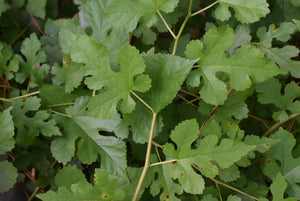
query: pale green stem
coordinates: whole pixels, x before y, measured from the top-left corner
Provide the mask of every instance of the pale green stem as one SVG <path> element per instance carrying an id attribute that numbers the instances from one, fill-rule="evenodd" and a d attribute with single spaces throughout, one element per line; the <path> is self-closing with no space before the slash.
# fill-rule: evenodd
<path id="1" fill-rule="evenodd" d="M 153 163 L 149 166 L 152 166 L 150 167 L 164 164 L 172 163 L 173 162 L 177 162 L 178 160 L 177 159 L 173 159 L 173 160 L 164 161 L 155 163 Z"/>
<path id="2" fill-rule="evenodd" d="M 25 95 L 20 96 L 7 99 L 5 98 L 0 98 L 0 100 L 8 102 L 12 102 L 14 100 L 20 99 L 35 95 L 41 93 L 39 91 L 35 91 L 37 92 L 33 92 Z"/>
<path id="3" fill-rule="evenodd" d="M 65 117 L 72 118 L 72 116 L 70 115 L 58 112 L 49 108 L 47 110 L 51 112 Z"/>
<path id="4" fill-rule="evenodd" d="M 167 23 L 164 18 L 159 11 L 159 9 L 157 12 L 164 24 L 174 39 L 176 39 L 176 37 L 174 33 L 171 29 Z"/>
<path id="5" fill-rule="evenodd" d="M 299 113 L 296 113 L 289 116 L 287 120 L 280 122 L 278 122 L 272 126 L 269 130 L 262 135 L 264 137 L 265 137 L 269 136 L 272 132 L 272 131 L 276 129 L 283 124 L 292 119 L 300 115 L 300 111 Z"/>
<path id="6" fill-rule="evenodd" d="M 144 167 L 141 175 L 139 179 L 139 181 L 135 190 L 134 197 L 133 195 L 132 201 L 136 201 L 138 197 L 140 191 L 144 180 L 148 169 L 150 166 L 150 156 L 151 152 L 152 142 L 154 131 L 157 115 L 157 113 L 153 113 L 153 116 L 151 126 L 149 137 L 147 149 L 145 161 Z"/>
<path id="7" fill-rule="evenodd" d="M 3 98 L 0 97 L 0 101 L 8 102 L 12 102 L 14 100 Z"/>
<path id="8" fill-rule="evenodd" d="M 55 104 L 46 106 L 49 108 L 54 107 L 66 106 L 70 105 L 74 105 L 74 103 L 63 103 L 59 104 Z"/>
<path id="9" fill-rule="evenodd" d="M 138 100 L 142 102 L 153 114 L 155 113 L 151 106 L 150 106 L 141 98 L 134 92 L 133 91 L 129 91 L 137 98 L 138 98 Z"/>
<path id="10" fill-rule="evenodd" d="M 219 1 L 215 1 L 215 2 L 204 8 L 192 14 L 191 13 L 191 17 L 192 17 L 203 12 L 208 9 L 212 7 L 216 4 L 220 2 Z"/>
<path id="11" fill-rule="evenodd" d="M 175 55 L 176 53 L 179 40 L 180 37 L 187 22 L 191 15 L 192 0 L 190 0 L 189 4 L 189 8 L 185 19 L 182 25 L 181 26 L 179 31 L 175 39 L 175 41 L 173 49 L 172 55 Z"/>

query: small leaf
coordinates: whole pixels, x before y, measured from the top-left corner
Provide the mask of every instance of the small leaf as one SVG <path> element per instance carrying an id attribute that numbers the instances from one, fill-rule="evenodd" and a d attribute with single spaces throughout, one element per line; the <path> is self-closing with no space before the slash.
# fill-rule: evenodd
<path id="1" fill-rule="evenodd" d="M 266 0 L 253 0 L 249 1 L 245 0 L 219 0 L 219 5 L 217 9 L 215 10 L 215 14 L 216 18 L 222 21 L 228 20 L 230 18 L 231 14 L 229 10 L 229 7 L 233 8 L 235 12 L 235 18 L 239 21 L 243 23 L 252 23 L 257 21 L 261 18 L 266 16 L 270 11 L 268 7 L 269 6 Z"/>
<path id="2" fill-rule="evenodd" d="M 11 151 L 14 147 L 15 141 L 13 137 L 14 137 L 14 124 L 12 120 L 12 115 L 11 117 L 10 112 L 11 108 L 9 108 L 4 111 L 5 112 L 0 112 L 0 155 L 5 154 L 7 153 L 5 152 Z"/>
<path id="3" fill-rule="evenodd" d="M 0 193 L 3 193 L 7 191 L 11 188 L 13 187 L 16 182 L 17 177 L 18 176 L 17 171 L 17 170 L 10 162 L 6 161 L 1 161 L 0 164 L 0 184 Z"/>
<path id="4" fill-rule="evenodd" d="M 0 43 L 0 76 L 3 76 L 4 73 L 6 77 L 9 80 L 13 78 L 14 77 L 14 73 L 18 71 L 19 65 L 18 61 L 14 60 L 11 60 L 12 54 L 9 50 L 3 49 L 3 45 L 4 44 Z"/>
<path id="5" fill-rule="evenodd" d="M 28 0 L 27 6 L 26 6 L 29 12 L 34 16 L 44 19 L 46 15 L 46 6 L 47 0 L 37 0 L 39 1 L 33 0 Z"/>

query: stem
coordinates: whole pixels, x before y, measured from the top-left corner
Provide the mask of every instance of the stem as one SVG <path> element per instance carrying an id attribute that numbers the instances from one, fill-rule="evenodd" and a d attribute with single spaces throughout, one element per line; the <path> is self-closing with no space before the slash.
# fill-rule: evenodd
<path id="1" fill-rule="evenodd" d="M 164 161 L 155 163 L 153 163 L 149 166 L 152 166 L 150 167 L 164 164 L 175 162 L 179 161 L 177 159 L 173 159 L 173 160 Z"/>
<path id="2" fill-rule="evenodd" d="M 170 33 L 175 40 L 176 38 L 176 37 L 174 33 L 171 29 L 167 23 L 164 18 L 159 11 L 159 9 L 157 12 L 163 22 Z"/>
<path id="3" fill-rule="evenodd" d="M 153 141 L 152 142 L 155 146 L 160 148 L 163 149 L 163 146 Z"/>
<path id="4" fill-rule="evenodd" d="M 31 201 L 35 196 L 40 189 L 41 188 L 37 186 L 34 191 L 31 195 L 29 199 L 26 201 Z"/>
<path id="5" fill-rule="evenodd" d="M 206 7 L 205 8 L 198 11 L 192 14 L 191 15 L 192 18 L 194 16 L 201 13 L 210 8 L 216 4 L 220 2 L 219 1 L 215 1 L 215 2 Z"/>
<path id="6" fill-rule="evenodd" d="M 9 45 L 13 45 L 25 32 L 27 30 L 27 26 L 26 28 L 24 28 L 12 42 L 11 41 Z"/>
<path id="7" fill-rule="evenodd" d="M 252 118 L 264 124 L 264 125 L 268 130 L 269 128 L 269 126 L 267 125 L 265 120 L 255 116 L 251 114 L 248 114 L 248 117 Z"/>
<path id="8" fill-rule="evenodd" d="M 136 201 L 139 193 L 142 186 L 142 184 L 145 178 L 146 174 L 147 171 L 150 166 L 150 157 L 152 144 L 152 140 L 154 132 L 155 124 L 157 116 L 157 113 L 153 113 L 153 116 L 151 126 L 149 137 L 147 149 L 145 161 L 144 167 L 141 175 L 139 179 L 139 181 L 135 190 L 134 197 L 133 195 L 132 201 Z M 150 108 L 152 109 L 151 106 Z"/>
<path id="9" fill-rule="evenodd" d="M 1 102 L 2 101 L 11 102 L 14 100 L 20 99 L 35 95 L 40 93 L 41 92 L 38 91 L 34 92 L 24 95 L 16 97 L 14 97 L 9 99 L 3 98 L 0 97 Z"/>
<path id="10" fill-rule="evenodd" d="M 196 98 L 200 98 L 201 97 L 189 91 L 182 89 L 179 90 L 179 91 L 191 96 L 192 96 Z"/>
<path id="11" fill-rule="evenodd" d="M 0 97 L 0 101 L 8 102 L 12 102 L 14 100 L 3 98 Z"/>
<path id="12" fill-rule="evenodd" d="M 66 106 L 70 105 L 74 105 L 74 103 L 60 103 L 62 104 L 58 104 L 48 105 L 47 108 L 55 107 Z"/>
<path id="13" fill-rule="evenodd" d="M 259 200 L 259 199 L 242 191 L 226 184 L 212 178 L 208 178 L 210 179 L 216 183 L 216 185 L 219 184 L 224 186 L 239 193 L 244 195 L 255 200 Z"/>
<path id="14" fill-rule="evenodd" d="M 132 91 L 129 91 L 137 98 L 139 99 L 137 100 L 140 100 L 154 115 L 155 113 L 151 106 L 150 106 L 141 98 L 134 92 Z"/>
<path id="15" fill-rule="evenodd" d="M 262 135 L 264 137 L 265 137 L 269 136 L 272 132 L 274 130 L 283 124 L 292 119 L 300 115 L 300 111 L 299 113 L 296 113 L 289 116 L 288 119 L 282 122 L 278 122 L 272 126 L 269 130 Z"/>
<path id="16" fill-rule="evenodd" d="M 49 108 L 47 110 L 51 112 L 65 117 L 72 118 L 72 116 L 70 115 L 64 114 L 53 110 Z"/>
<path id="17" fill-rule="evenodd" d="M 191 15 L 192 0 L 190 0 L 189 4 L 189 8 L 185 19 L 182 25 L 181 26 L 179 31 L 175 39 L 175 41 L 173 49 L 172 55 L 175 55 L 177 50 L 178 42 L 180 37 L 187 22 Z"/>

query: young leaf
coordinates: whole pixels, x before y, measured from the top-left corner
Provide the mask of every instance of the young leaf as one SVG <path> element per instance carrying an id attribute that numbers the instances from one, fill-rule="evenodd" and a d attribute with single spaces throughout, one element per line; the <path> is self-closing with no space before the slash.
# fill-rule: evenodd
<path id="1" fill-rule="evenodd" d="M 1 161 L 0 164 L 0 184 L 0 193 L 3 193 L 7 191 L 11 188 L 13 187 L 16 182 L 17 177 L 18 176 L 17 171 L 17 170 L 10 162 L 6 161 Z"/>
<path id="2" fill-rule="evenodd" d="M 30 77 L 30 87 L 34 87 L 43 85 L 43 80 L 44 78 L 48 73 L 50 67 L 46 64 L 42 64 L 46 59 L 46 54 L 42 51 L 40 51 L 41 47 L 41 44 L 37 37 L 35 33 L 33 33 L 22 43 L 21 50 L 22 54 L 25 56 L 26 60 L 23 59 L 20 55 L 16 55 L 15 58 L 19 63 L 19 69 L 17 73 L 16 74 L 16 81 L 20 83 L 24 83 L 25 79 Z"/>
<path id="3" fill-rule="evenodd" d="M 5 154 L 7 153 L 5 152 L 11 151 L 14 147 L 15 141 L 13 137 L 14 137 L 14 124 L 12 120 L 12 115 L 11 117 L 10 112 L 11 108 L 9 108 L 4 111 L 5 112 L 0 112 L 0 155 Z"/>
<path id="4" fill-rule="evenodd" d="M 141 0 L 143 1 L 121 0 L 115 0 L 108 6 L 106 15 L 105 16 L 110 23 L 115 27 L 119 29 L 126 30 L 124 31 L 129 32 L 135 29 L 141 17 L 146 21 L 147 26 L 149 27 L 155 23 L 158 19 L 156 12 L 160 10 L 166 13 L 172 12 L 178 4 L 178 0 L 159 0 L 149 1 Z"/>
<path id="5" fill-rule="evenodd" d="M 14 73 L 18 71 L 19 65 L 18 61 L 14 60 L 11 60 L 12 54 L 9 50 L 3 49 L 3 45 L 4 44 L 0 43 L 0 76 L 3 76 L 4 73 L 6 77 L 9 80 L 13 78 L 14 77 Z"/>
<path id="6" fill-rule="evenodd" d="M 215 10 L 215 14 L 216 18 L 222 21 L 228 20 L 231 16 L 231 14 L 229 10 L 229 7 L 234 9 L 235 13 L 235 18 L 239 21 L 243 23 L 251 23 L 255 22 L 259 20 L 259 18 L 265 17 L 270 11 L 268 7 L 269 6 L 266 0 L 250 0 L 252 1 L 244 0 L 219 0 L 219 5 L 217 9 Z"/>
<path id="7" fill-rule="evenodd" d="M 51 72 L 54 76 L 55 75 L 52 80 L 53 82 L 53 84 L 58 85 L 65 84 L 65 92 L 68 93 L 72 92 L 74 89 L 78 87 L 83 79 L 83 76 L 80 70 L 82 66 L 81 64 L 76 63 L 72 61 L 66 56 L 67 57 L 64 57 L 63 65 L 61 68 L 58 64 L 54 64 L 54 65 L 51 70 Z"/>
<path id="8" fill-rule="evenodd" d="M 34 97 L 29 97 L 24 102 L 20 99 L 12 101 L 13 111 L 12 109 L 13 120 L 17 129 L 17 133 L 16 142 L 23 146 L 27 146 L 33 144 L 33 139 L 41 133 L 43 135 L 49 137 L 55 135 L 61 135 L 61 134 L 54 120 L 49 120 L 49 114 L 43 110 L 39 110 L 40 104 L 41 99 Z M 31 116 L 27 115 L 31 112 Z"/>
<path id="9" fill-rule="evenodd" d="M 144 101 L 149 104 L 156 113 L 160 111 L 171 102 L 180 88 L 191 69 L 193 65 L 197 60 L 191 60 L 185 59 L 180 57 L 167 54 L 150 54 L 144 56 L 146 63 L 146 72 L 150 77 L 152 81 L 152 85 L 151 89 L 147 92 L 141 95 Z"/>
<path id="10" fill-rule="evenodd" d="M 233 30 L 228 26 L 222 26 L 224 27 L 210 29 L 204 36 L 203 42 L 204 42 L 205 49 L 198 49 L 200 57 L 199 63 L 200 67 L 193 71 L 191 73 L 188 79 L 188 84 L 194 87 L 199 86 L 201 77 L 203 80 L 203 86 L 200 90 L 200 94 L 204 101 L 211 104 L 223 104 L 227 97 L 227 91 L 226 84 L 216 76 L 216 72 L 223 72 L 227 74 L 230 80 L 229 82 L 229 86 L 238 91 L 243 91 L 251 86 L 251 79 L 255 82 L 263 82 L 269 78 L 282 73 L 274 63 L 264 57 L 263 53 L 256 48 L 250 45 L 245 45 L 238 49 L 233 57 L 228 57 L 225 52 L 233 43 L 234 37 Z M 188 59 L 191 55 L 187 55 Z"/>
<path id="11" fill-rule="evenodd" d="M 168 159 L 177 159 L 178 161 L 167 165 L 169 174 L 173 179 L 177 179 L 182 186 L 184 191 L 194 194 L 201 194 L 204 188 L 204 181 L 201 175 L 198 174 L 193 170 L 192 165 L 196 165 L 203 174 L 208 177 L 215 177 L 218 173 L 218 169 L 215 163 L 216 163 L 222 168 L 227 168 L 229 167 L 253 150 L 257 146 L 251 145 L 247 145 L 243 143 L 235 143 L 229 139 L 224 139 L 218 144 L 217 136 L 213 135 L 210 135 L 200 140 L 200 145 L 194 149 L 191 148 L 192 144 L 198 137 L 199 131 L 199 127 L 196 120 L 188 120 L 179 124 L 172 133 L 170 137 L 175 144 L 176 142 L 176 150 L 173 144 L 168 143 L 164 145 L 164 152 Z M 194 185 L 196 181 L 198 185 Z"/>
<path id="12" fill-rule="evenodd" d="M 135 102 L 130 95 L 131 91 L 135 91 L 146 92 L 151 86 L 151 81 L 148 75 L 142 74 L 145 70 L 144 60 L 136 48 L 128 45 L 124 46 L 120 51 L 118 57 L 118 61 L 121 67 L 120 72 L 113 72 L 109 63 L 109 53 L 105 46 L 98 43 L 86 36 L 73 35 L 69 33 L 70 36 L 69 45 L 71 56 L 74 62 L 83 63 L 86 65 L 83 69 L 85 75 L 93 75 L 90 77 L 86 78 L 85 82 L 90 89 L 98 90 L 104 87 L 104 91 L 92 98 L 89 104 L 88 103 L 89 114 L 99 118 L 111 118 L 115 116 L 117 112 L 117 106 L 123 114 L 132 112 L 135 106 Z"/>

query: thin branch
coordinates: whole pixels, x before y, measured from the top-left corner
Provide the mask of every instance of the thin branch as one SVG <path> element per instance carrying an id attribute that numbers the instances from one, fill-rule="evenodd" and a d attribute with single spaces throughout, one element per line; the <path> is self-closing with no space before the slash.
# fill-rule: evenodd
<path id="1" fill-rule="evenodd" d="M 264 125 L 268 130 L 269 128 L 269 127 L 266 122 L 266 120 L 262 119 L 251 114 L 248 114 L 248 118 L 249 117 L 258 121 L 264 124 Z"/>
<path id="2" fill-rule="evenodd" d="M 164 18 L 159 11 L 159 9 L 157 12 L 164 24 L 174 39 L 176 39 L 176 37 L 174 33 L 171 29 L 167 23 Z"/>
<path id="3" fill-rule="evenodd" d="M 182 89 L 179 90 L 179 91 L 191 96 L 192 96 L 196 98 L 200 98 L 201 97 L 189 91 Z"/>
<path id="4" fill-rule="evenodd" d="M 262 135 L 264 137 L 265 137 L 269 136 L 272 132 L 272 131 L 276 129 L 283 124 L 292 119 L 300 115 L 300 111 L 299 113 L 296 113 L 289 116 L 287 120 L 280 122 L 278 122 L 272 126 L 269 130 Z"/>
<path id="5" fill-rule="evenodd" d="M 151 142 L 155 145 L 154 146 L 158 147 L 162 149 L 165 148 L 163 146 L 153 141 Z"/>
<path id="6" fill-rule="evenodd" d="M 34 17 L 28 10 L 26 6 L 25 7 L 25 8 L 27 12 L 30 16 L 35 25 L 39 32 L 43 35 L 47 35 L 40 27 L 38 23 Z"/>
<path id="7" fill-rule="evenodd" d="M 70 105 L 74 105 L 74 103 L 72 102 L 68 103 L 64 103 L 58 104 L 48 105 L 47 108 L 55 107 L 66 106 Z"/>
<path id="8" fill-rule="evenodd" d="M 219 184 L 228 188 L 237 192 L 246 196 L 255 200 L 259 200 L 259 199 L 242 191 L 226 184 L 217 180 L 216 180 L 213 178 L 208 178 L 210 179 L 216 183 L 217 184 Z"/>
<path id="9" fill-rule="evenodd" d="M 150 167 L 160 165 L 170 163 L 179 161 L 176 159 L 172 159 L 174 160 L 169 160 L 160 162 L 154 163 L 151 164 Z"/>
<path id="10" fill-rule="evenodd" d="M 40 93 L 40 91 L 35 91 L 37 92 L 34 92 L 20 96 L 16 97 L 10 98 L 10 100 L 14 100 L 21 99 L 31 96 L 35 95 Z"/>
<path id="11" fill-rule="evenodd" d="M 190 0 L 189 4 L 189 8 L 185 19 L 182 25 L 181 26 L 179 31 L 175 39 L 175 41 L 173 49 L 172 55 L 175 55 L 176 53 L 179 40 L 180 37 L 187 22 L 191 15 L 191 11 L 192 3 L 194 1 Z"/>
<path id="12" fill-rule="evenodd" d="M 198 11 L 192 14 L 191 13 L 191 17 L 195 16 L 195 15 L 199 14 L 212 7 L 216 4 L 220 2 L 219 1 L 215 1 L 215 2 L 206 7 L 205 8 Z"/>
<path id="13" fill-rule="evenodd" d="M 137 98 L 139 99 L 137 100 L 139 100 L 154 114 L 155 113 L 151 106 L 150 106 L 141 98 L 134 92 L 133 91 L 129 91 Z"/>
<path id="14" fill-rule="evenodd" d="M 13 100 L 0 97 L 0 101 L 8 102 L 12 102 Z"/>
<path id="15" fill-rule="evenodd" d="M 34 191 L 31 195 L 29 199 L 26 201 L 31 201 L 33 199 L 40 189 L 40 188 L 41 187 L 37 186 Z"/>
<path id="16" fill-rule="evenodd" d="M 70 115 L 58 112 L 49 108 L 47 110 L 55 114 L 57 114 L 65 117 L 72 118 L 72 116 Z"/>
<path id="17" fill-rule="evenodd" d="M 9 43 L 10 46 L 14 44 L 20 37 L 24 35 L 24 34 L 27 29 L 28 28 L 24 28 L 13 41 Z"/>
<path id="18" fill-rule="evenodd" d="M 179 94 L 176 94 L 176 96 L 177 96 L 186 102 L 187 104 L 191 104 L 193 107 L 198 108 L 198 106 L 191 102 L 187 99 Z"/>
<path id="19" fill-rule="evenodd" d="M 144 180 L 148 169 L 150 166 L 150 156 L 151 152 L 152 142 L 154 131 L 156 121 L 157 117 L 157 114 L 155 113 L 153 113 L 153 116 L 151 126 L 148 143 L 146 155 L 144 167 L 141 175 L 139 179 L 139 181 L 135 190 L 134 197 L 133 195 L 132 201 L 136 201 L 138 197 L 140 191 Z M 150 108 L 152 109 L 151 106 Z"/>

